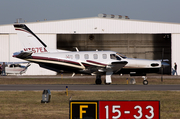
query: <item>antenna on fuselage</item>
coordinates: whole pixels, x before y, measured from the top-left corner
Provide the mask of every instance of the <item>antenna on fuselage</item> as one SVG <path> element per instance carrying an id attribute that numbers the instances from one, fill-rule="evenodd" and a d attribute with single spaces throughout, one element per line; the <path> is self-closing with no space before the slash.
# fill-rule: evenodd
<path id="1" fill-rule="evenodd" d="M 79 51 L 77 47 L 73 47 L 75 48 L 78 53 Z"/>

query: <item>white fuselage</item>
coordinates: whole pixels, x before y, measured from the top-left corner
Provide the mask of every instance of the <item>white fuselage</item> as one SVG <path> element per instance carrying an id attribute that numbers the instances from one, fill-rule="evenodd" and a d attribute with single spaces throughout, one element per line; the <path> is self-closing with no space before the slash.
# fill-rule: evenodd
<path id="1" fill-rule="evenodd" d="M 26 59 L 29 61 L 36 62 L 53 63 L 58 64 L 75 67 L 81 69 L 85 69 L 85 66 L 82 64 L 85 63 L 91 65 L 102 67 L 106 67 L 104 66 L 109 65 L 113 62 L 118 62 L 125 61 L 129 62 L 122 68 L 130 68 L 134 69 L 141 68 L 160 68 L 161 66 L 161 61 L 155 60 L 139 59 L 125 58 L 127 57 L 117 55 L 118 58 L 119 56 L 119 59 L 116 58 L 116 59 L 111 58 L 111 54 L 115 54 L 116 56 L 116 52 L 112 51 L 76 51 L 72 52 L 65 52 L 43 53 L 36 53 L 32 54 L 32 58 L 30 59 Z M 71 62 L 75 62 L 81 64 L 79 65 L 75 65 L 72 63 L 68 63 L 65 61 Z M 152 66 L 152 64 L 157 64 L 156 66 Z M 45 59 L 47 60 L 42 60 Z M 60 62 L 61 61 L 63 62 Z"/>

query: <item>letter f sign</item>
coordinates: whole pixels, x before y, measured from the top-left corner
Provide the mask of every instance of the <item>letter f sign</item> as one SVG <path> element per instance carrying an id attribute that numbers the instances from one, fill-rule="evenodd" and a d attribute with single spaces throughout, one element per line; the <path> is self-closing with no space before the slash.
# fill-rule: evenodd
<path id="1" fill-rule="evenodd" d="M 80 119 L 82 119 L 82 114 L 85 113 L 86 113 L 86 111 L 82 109 L 84 108 L 88 108 L 88 105 L 80 105 Z"/>

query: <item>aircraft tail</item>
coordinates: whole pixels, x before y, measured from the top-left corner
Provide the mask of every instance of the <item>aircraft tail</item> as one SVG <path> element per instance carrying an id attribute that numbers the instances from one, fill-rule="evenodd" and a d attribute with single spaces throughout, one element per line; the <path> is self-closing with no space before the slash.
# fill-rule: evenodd
<path id="1" fill-rule="evenodd" d="M 26 52 L 31 52 L 35 53 L 48 52 L 46 48 L 48 46 L 36 36 L 25 24 L 14 24 L 15 29 L 17 32 L 17 36 L 18 34 L 19 39 L 23 46 L 23 51 Z"/>

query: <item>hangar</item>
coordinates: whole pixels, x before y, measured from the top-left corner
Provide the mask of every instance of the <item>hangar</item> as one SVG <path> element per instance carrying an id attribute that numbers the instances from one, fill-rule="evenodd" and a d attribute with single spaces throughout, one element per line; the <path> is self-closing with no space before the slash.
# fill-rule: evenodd
<path id="1" fill-rule="evenodd" d="M 154 59 L 161 60 L 163 52 L 163 59 L 169 59 L 170 67 L 165 70 L 164 73 L 171 74 L 171 70 L 174 66 L 174 61 L 180 66 L 180 57 L 178 53 L 180 42 L 180 24 L 175 23 L 171 23 L 148 21 L 144 21 L 128 19 L 128 17 L 123 17 L 119 15 L 118 16 L 114 15 L 104 16 L 104 13 L 97 16 L 99 17 L 85 18 L 74 19 L 51 21 L 45 21 L 39 22 L 25 23 L 40 39 L 48 45 L 48 47 L 61 49 L 75 51 L 74 47 L 78 47 L 79 50 L 110 50 L 119 52 L 125 55 L 130 58 Z M 13 24 L 9 24 L 7 25 L 0 25 L 0 61 L 11 62 L 19 61 L 21 60 L 12 57 L 12 54 L 23 49 L 14 29 Z M 32 64 L 24 75 L 56 75 L 56 73 L 39 67 L 40 66 L 36 64 Z M 180 74 L 180 68 L 178 65 L 178 74 Z"/>

